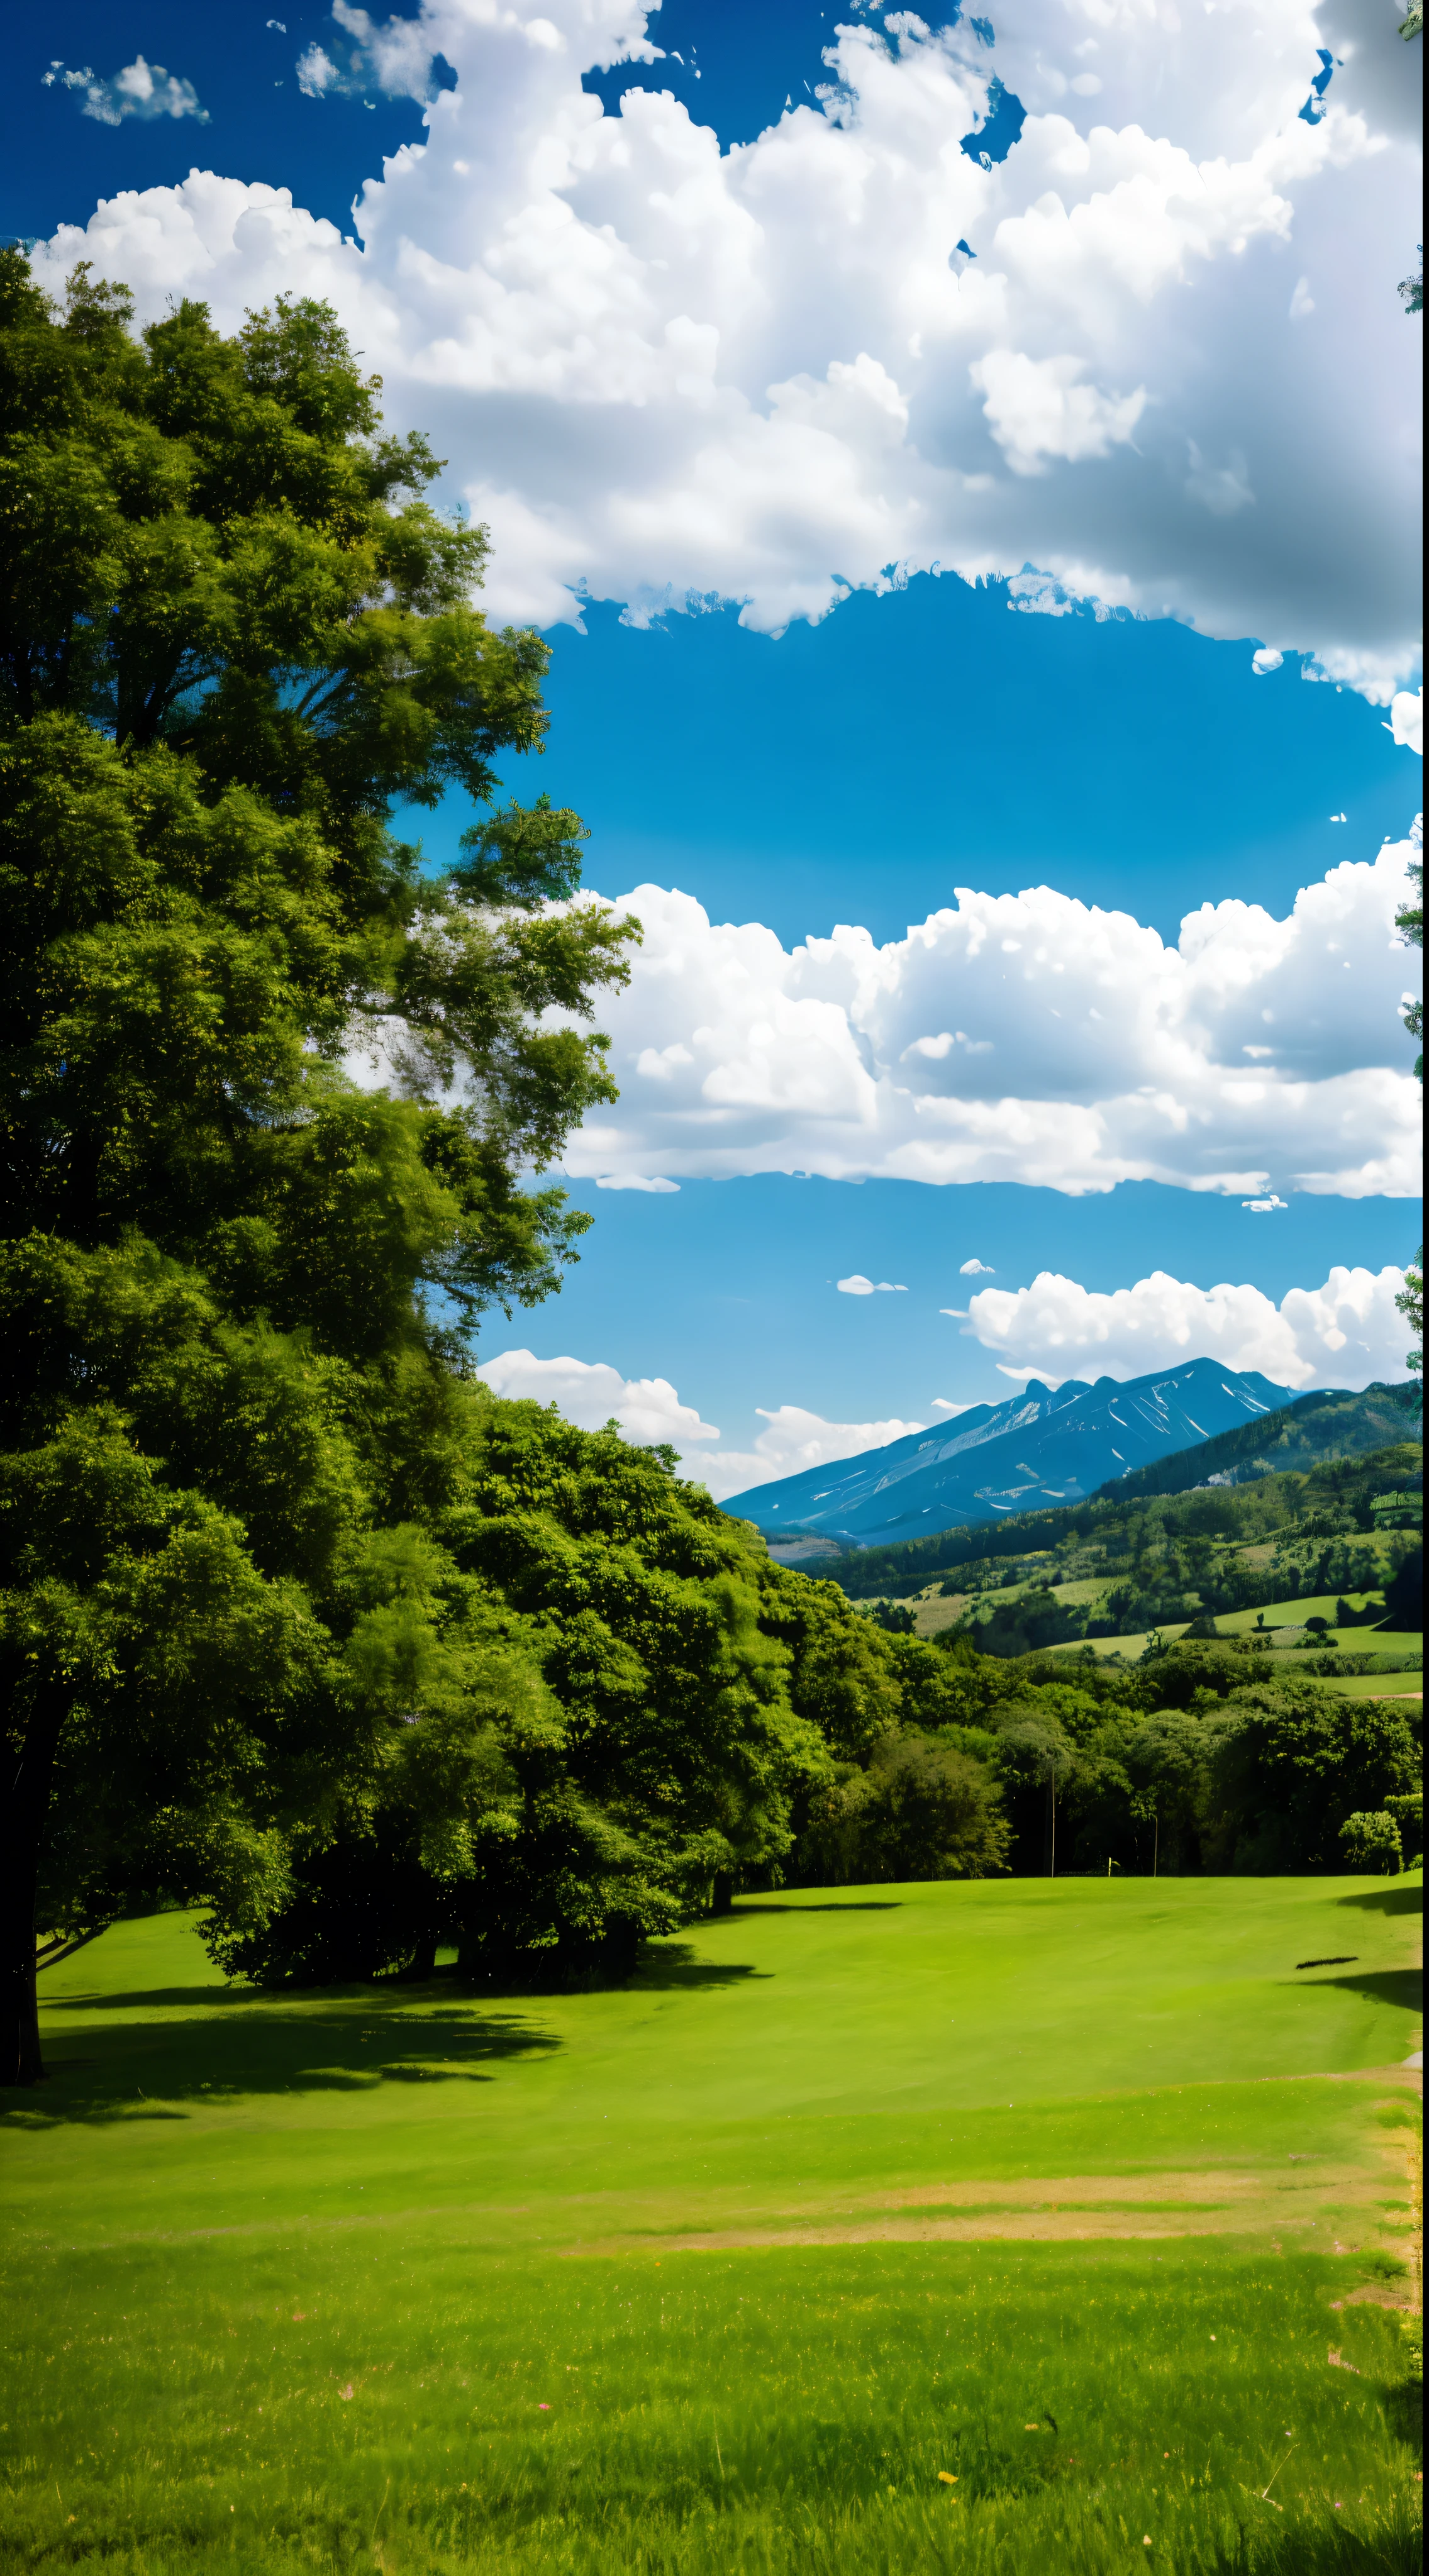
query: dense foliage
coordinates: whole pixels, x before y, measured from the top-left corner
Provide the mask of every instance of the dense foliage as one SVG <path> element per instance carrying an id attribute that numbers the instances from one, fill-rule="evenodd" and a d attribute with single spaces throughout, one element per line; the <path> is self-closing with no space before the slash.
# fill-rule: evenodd
<path id="1" fill-rule="evenodd" d="M 262 1827 L 264 1767 L 281 1741 L 299 1747 L 312 1795 L 391 1714 L 378 1665 L 353 1660 L 350 1620 L 395 1618 L 410 1582 L 384 1533 L 418 1508 L 426 1423 L 442 1417 L 468 1325 L 486 1303 L 549 1293 L 582 1225 L 557 1191 L 525 1186 L 592 1102 L 611 1096 L 602 1040 L 571 1026 L 624 971 L 625 930 L 575 894 L 581 826 L 544 805 L 489 814 L 441 883 L 389 829 L 394 802 L 431 806 L 449 784 L 489 801 L 498 751 L 539 746 L 544 648 L 533 634 L 493 633 L 470 601 L 485 540 L 429 507 L 430 452 L 382 436 L 375 397 L 325 308 L 285 302 L 227 341 L 188 303 L 136 338 L 125 299 L 78 271 L 58 315 L 13 250 L 0 255 L 0 883 L 6 915 L 0 1295 L 9 1358 L 0 1467 L 0 1636 L 10 1777 L 1 1856 L 8 2073 L 35 2074 L 31 1911 L 45 1838 L 70 1905 L 141 1865 L 135 1835 L 187 1848 L 199 1882 L 262 1888 L 282 1866 Z"/>
<path id="2" fill-rule="evenodd" d="M 479 1387 L 452 1387 L 441 1441 L 425 1431 L 429 1499 L 422 1523 L 387 1532 L 377 1551 L 386 1587 L 331 1616 L 333 1669 L 386 1713 L 315 1809 L 296 1743 L 265 1765 L 281 1882 L 256 1912 L 248 1879 L 217 1895 L 208 1937 L 222 1963 L 265 1980 L 346 1976 L 429 1966 L 437 1943 L 454 1945 L 462 1973 L 480 1979 L 575 1979 L 625 1970 L 641 1940 L 726 1900 L 733 1886 L 809 1873 L 835 1821 L 852 1875 L 979 1875 L 1003 1859 L 997 1783 L 980 1767 L 923 1739 L 916 1719 L 962 1707 L 955 1666 L 921 1645 L 907 1674 L 835 1589 L 780 1570 L 702 1491 L 676 1482 L 667 1456 L 578 1430 L 533 1405 L 499 1403 Z M 319 1694 L 307 1723 L 316 1748 L 332 1720 Z"/>
<path id="3" fill-rule="evenodd" d="M 1314 1675 L 1273 1664 L 1256 1640 L 1184 1643 L 1122 1671 L 1059 1656 L 980 1665 L 1000 1686 L 972 1739 L 998 1779 L 1012 1832 L 1011 1865 L 1021 1874 L 1050 1868 L 1054 1840 L 1058 1871 L 1159 1870 L 1168 1874 L 1312 1872 L 1366 1865 L 1340 1841 L 1340 1827 L 1351 1813 L 1382 1812 L 1418 1785 L 1420 1759 L 1418 1702 L 1345 1698 Z"/>

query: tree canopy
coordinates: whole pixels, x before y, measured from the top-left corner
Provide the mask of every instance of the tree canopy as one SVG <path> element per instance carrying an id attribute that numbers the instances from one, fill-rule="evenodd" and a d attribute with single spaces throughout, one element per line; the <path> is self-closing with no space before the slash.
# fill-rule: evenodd
<path id="1" fill-rule="evenodd" d="M 472 601 L 486 542 L 424 497 L 439 468 L 422 440 L 384 437 L 376 397 L 325 307 L 285 300 L 227 340 L 191 302 L 136 336 L 125 296 L 78 270 L 57 313 L 14 250 L 0 254 L 0 887 L 6 910 L 1 1295 L 13 1365 L 4 1399 L 3 1641 L 12 1781 L 5 1854 L 9 2058 L 35 2070 L 29 1918 L 55 1778 L 88 1760 L 115 1850 L 142 1806 L 234 1857 L 245 1836 L 255 1749 L 311 1692 L 331 1647 L 313 1601 L 380 1578 L 359 1568 L 425 1473 L 423 1440 L 482 1308 L 550 1293 L 585 1223 L 556 1189 L 529 1185 L 592 1103 L 612 1096 L 601 1037 L 581 1030 L 638 932 L 578 897 L 580 821 L 545 802 L 493 811 L 498 753 L 540 747 L 545 649 L 535 634 L 492 631 Z M 429 807 L 453 784 L 489 808 L 442 879 L 392 829 L 395 806 Z M 96 1840 L 65 1808 L 48 1835 L 54 1852 Z"/>

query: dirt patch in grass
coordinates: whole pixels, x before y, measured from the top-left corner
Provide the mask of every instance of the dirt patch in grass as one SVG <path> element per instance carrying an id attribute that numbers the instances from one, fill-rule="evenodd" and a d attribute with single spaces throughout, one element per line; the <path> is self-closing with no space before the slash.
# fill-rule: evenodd
<path id="1" fill-rule="evenodd" d="M 1268 2173 L 1264 2168 L 1161 2172 L 1144 2177 L 1084 2175 L 1005 2182 L 965 2178 L 828 2205 L 822 2210 L 744 2212 L 738 2225 L 697 2229 L 652 2229 L 603 2237 L 566 2248 L 569 2253 L 615 2256 L 658 2245 L 662 2252 L 877 2242 L 1075 2241 L 1089 2239 L 1154 2239 L 1212 2234 L 1268 2239 L 1275 2249 L 1290 2238 L 1307 2247 L 1312 2232 L 1326 2251 L 1353 2252 L 1382 2237 L 1381 2178 L 1371 2167 L 1338 2165 L 1315 2157 L 1312 2169 Z"/>

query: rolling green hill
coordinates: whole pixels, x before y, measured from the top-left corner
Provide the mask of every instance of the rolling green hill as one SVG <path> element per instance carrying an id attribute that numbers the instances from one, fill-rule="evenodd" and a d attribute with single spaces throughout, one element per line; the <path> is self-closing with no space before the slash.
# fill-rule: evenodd
<path id="1" fill-rule="evenodd" d="M 256 2576 L 380 2568 L 386 2576 L 964 2576 L 1120 2576 L 1142 2564 L 1192 2576 L 1418 2569 L 1408 2345 L 1400 2313 L 1418 1884 L 1410 1880 L 1109 1880 L 833 1889 L 755 1900 L 652 1950 L 628 1986 L 570 1995 L 472 1994 L 449 1979 L 276 1997 L 222 1984 L 182 1916 L 123 1922 L 44 1976 L 52 2083 L 5 2117 L 7 2479 L 0 2491 L 0 2557 L 7 2568 Z"/>
<path id="2" fill-rule="evenodd" d="M 1377 1383 L 1360 1393 L 1329 1391 L 1302 1396 L 1292 1405 L 1218 1435 L 1203 1444 L 1132 1471 L 1101 1489 L 1101 1497 L 1134 1499 L 1178 1493 L 1210 1484 L 1215 1478 L 1239 1484 L 1272 1473 L 1306 1472 L 1329 1460 L 1354 1458 L 1423 1435 L 1419 1387 L 1413 1380 L 1394 1386 Z"/>
<path id="3" fill-rule="evenodd" d="M 1130 1494 L 1121 1481 L 1084 1503 L 1019 1516 L 993 1527 L 951 1530 L 923 1542 L 811 1562 L 809 1570 L 837 1582 L 852 1599 L 906 1598 L 943 1580 L 943 1591 L 1013 1589 L 1033 1576 L 1052 1584 L 1134 1575 L 1139 1591 L 1164 1580 L 1170 1560 L 1177 1560 L 1168 1588 L 1177 1599 L 1201 1589 L 1199 1574 L 1235 1554 L 1246 1559 L 1225 1599 L 1198 1598 L 1188 1610 L 1250 1607 L 1291 1593 L 1375 1587 L 1415 1546 L 1422 1505 L 1422 1443 L 1402 1435 L 1392 1446 L 1323 1457 L 1306 1469 L 1280 1470 L 1225 1484 L 1198 1485 L 1165 1494 Z M 1257 1592 L 1262 1570 L 1253 1552 L 1265 1548 L 1296 1557 L 1296 1578 Z M 1184 1615 L 1164 1608 L 1162 1619 Z"/>

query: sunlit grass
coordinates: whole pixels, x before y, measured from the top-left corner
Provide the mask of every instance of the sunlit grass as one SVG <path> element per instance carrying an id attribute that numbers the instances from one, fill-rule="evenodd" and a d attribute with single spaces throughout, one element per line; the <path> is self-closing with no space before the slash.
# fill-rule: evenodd
<path id="1" fill-rule="evenodd" d="M 379 2540 L 394 2565 L 591 2565 L 804 2565 L 813 2533 L 840 2567 L 937 2563 L 1037 2564 L 1036 2551 L 1068 2533 L 1087 2567 L 1125 2565 L 1123 2526 L 1165 2566 L 1210 2565 L 1239 2542 L 1342 2514 L 1363 2535 L 1408 2507 L 1408 2456 L 1395 2409 L 1405 2361 L 1398 2323 L 1371 2306 L 1330 2314 L 1346 2268 L 1316 2257 L 1254 2259 L 1214 2247 L 957 2248 L 869 2247 L 558 2263 L 481 2259 L 429 2224 L 396 2241 L 308 2240 L 90 2259 L 59 2314 L 22 2330 L 15 2357 L 34 2396 L 28 2475 L 9 2519 L 16 2557 L 126 2552 L 136 2566 L 179 2569 L 213 2553 L 253 2566 L 347 2563 Z M 1327 2366 L 1330 2330 L 1348 2368 Z"/>
<path id="2" fill-rule="evenodd" d="M 924 2568 L 1102 2576 L 1151 2563 L 1187 2576 L 1418 2567 L 1405 2322 L 1354 2292 L 1397 2279 L 1411 2105 L 1394 2082 L 1324 2082 L 1337 2069 L 1395 2065 L 1410 2040 L 1408 1961 L 1418 1887 L 1404 1882 L 881 1890 L 740 1913 L 667 1948 L 628 1991 L 474 2001 L 451 1985 L 259 1999 L 213 1986 L 194 1937 L 176 1917 L 122 1927 L 50 1974 L 49 2024 L 65 2060 L 52 2088 L 9 2116 L 2 2564 L 16 2570 L 100 2564 L 128 2576 L 314 2568 L 672 2576 L 909 2576 Z M 962 2241 L 866 2240 L 944 2223 L 953 2210 Z M 844 2228 L 849 2242 L 791 2243 L 811 2223 Z M 1008 2242 L 1022 2223 L 1081 2241 Z"/>

